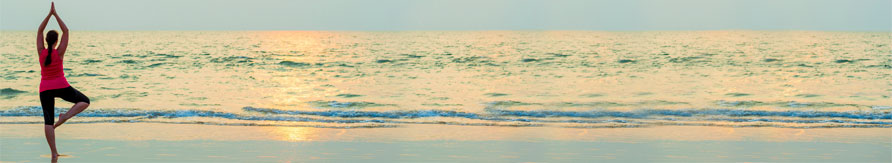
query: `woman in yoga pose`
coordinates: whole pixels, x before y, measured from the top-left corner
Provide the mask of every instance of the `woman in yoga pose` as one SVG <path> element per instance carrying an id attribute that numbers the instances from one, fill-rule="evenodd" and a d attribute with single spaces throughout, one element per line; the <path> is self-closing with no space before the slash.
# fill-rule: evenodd
<path id="1" fill-rule="evenodd" d="M 85 110 L 90 104 L 89 98 L 69 85 L 64 75 L 63 68 L 63 62 L 65 51 L 66 53 L 69 37 L 69 30 L 54 9 L 54 4 L 51 4 L 51 10 L 39 27 L 37 35 L 36 45 L 39 56 L 39 61 L 41 69 L 41 81 L 39 87 L 39 95 L 45 123 L 45 135 L 51 150 L 53 161 L 57 160 L 59 155 L 56 149 L 54 129 L 58 127 L 70 118 Z M 66 101 L 74 103 L 70 110 L 66 113 L 59 115 L 59 120 L 54 125 L 54 103 L 55 97 L 59 97 Z M 62 31 L 61 40 L 55 30 L 48 31 L 45 38 L 43 32 L 51 16 L 54 16 Z M 55 48 L 58 42 L 58 48 L 54 49 Z"/>

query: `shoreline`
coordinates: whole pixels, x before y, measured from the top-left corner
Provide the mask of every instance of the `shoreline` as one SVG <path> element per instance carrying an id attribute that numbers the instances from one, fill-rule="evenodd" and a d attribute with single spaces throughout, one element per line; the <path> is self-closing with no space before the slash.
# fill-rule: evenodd
<path id="1" fill-rule="evenodd" d="M 570 128 L 541 126 L 537 127 L 473 126 L 432 124 L 403 124 L 397 127 L 377 128 L 327 128 L 305 127 L 205 125 L 199 124 L 141 123 L 75 123 L 63 125 L 56 130 L 57 137 L 70 139 L 133 140 L 158 140 L 165 141 L 198 140 L 239 141 L 248 140 L 299 142 L 322 141 L 363 141 L 380 142 L 403 141 L 492 141 L 496 140 L 513 141 L 567 141 L 590 142 L 641 142 L 666 140 L 673 141 L 755 141 L 778 142 L 811 142 L 815 141 L 852 143 L 881 142 L 892 143 L 892 129 L 888 128 L 796 128 L 750 127 L 698 126 L 658 126 L 627 128 Z M 2 124 L 0 128 L 0 138 L 44 138 L 41 124 Z M 108 134 L 108 129 L 113 129 L 117 134 Z"/>

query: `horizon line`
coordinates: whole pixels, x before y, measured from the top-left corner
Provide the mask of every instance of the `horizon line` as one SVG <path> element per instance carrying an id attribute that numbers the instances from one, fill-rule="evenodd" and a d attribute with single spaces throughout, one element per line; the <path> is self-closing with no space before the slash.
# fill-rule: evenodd
<path id="1" fill-rule="evenodd" d="M 130 31 L 172 31 L 235 31 L 306 31 L 325 31 L 348 32 L 397 32 L 430 31 L 453 32 L 461 32 L 468 31 L 466 32 L 479 31 L 524 31 L 528 32 L 547 31 L 574 31 L 597 32 L 672 32 L 695 31 L 770 31 L 774 32 L 793 31 L 803 31 L 826 32 L 892 32 L 892 29 L 886 30 L 824 30 L 802 29 L 715 29 L 693 30 L 564 30 L 560 29 L 554 30 L 532 29 L 520 29 L 504 30 L 496 29 L 470 30 L 262 30 L 264 29 L 256 30 L 217 30 L 213 29 L 205 30 L 174 30 L 170 29 L 150 30 L 121 30 L 70 30 L 73 31 L 85 31 L 89 32 L 112 31 L 116 32 L 119 31 L 123 32 Z M 38 30 L 14 30 L 0 29 L 0 31 L 11 31 L 20 32 L 29 31 L 33 32 Z M 55 29 L 46 29 L 49 30 L 57 30 Z"/>

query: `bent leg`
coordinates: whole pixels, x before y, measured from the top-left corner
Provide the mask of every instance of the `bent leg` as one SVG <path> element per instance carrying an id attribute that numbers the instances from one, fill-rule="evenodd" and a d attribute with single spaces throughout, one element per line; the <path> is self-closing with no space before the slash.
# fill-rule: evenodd
<path id="1" fill-rule="evenodd" d="M 59 119 L 54 125 L 54 128 L 59 126 L 61 125 L 69 119 L 73 117 L 86 109 L 89 105 L 89 103 L 83 102 L 78 102 L 69 109 L 69 111 L 63 114 L 60 114 Z"/>
<path id="2" fill-rule="evenodd" d="M 60 115 L 59 119 L 54 125 L 55 128 L 61 125 L 69 119 L 82 112 L 88 107 L 90 102 L 89 98 L 77 90 L 72 87 L 69 87 L 64 90 L 65 92 L 63 96 L 61 96 L 64 100 L 75 103 L 66 113 Z"/>

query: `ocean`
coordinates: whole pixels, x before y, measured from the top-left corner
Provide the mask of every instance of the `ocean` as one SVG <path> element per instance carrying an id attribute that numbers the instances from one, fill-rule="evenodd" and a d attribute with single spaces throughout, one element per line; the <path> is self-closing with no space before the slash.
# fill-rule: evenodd
<path id="1" fill-rule="evenodd" d="M 72 86 L 89 96 L 92 102 L 90 108 L 66 123 L 151 123 L 241 126 L 269 126 L 331 128 L 391 128 L 417 124 L 469 126 L 569 128 L 631 128 L 665 126 L 767 127 L 784 128 L 892 128 L 892 32 L 771 31 L 653 31 L 631 32 L 581 31 L 411 31 L 389 32 L 319 31 L 73 31 L 64 61 L 66 77 Z M 40 70 L 32 31 L 1 31 L 0 40 L 0 124 L 39 124 L 43 122 L 38 93 Z M 56 114 L 66 111 L 70 103 L 57 99 Z"/>

